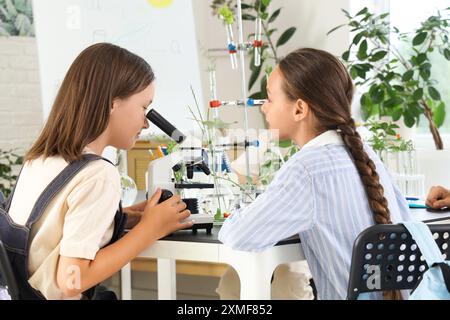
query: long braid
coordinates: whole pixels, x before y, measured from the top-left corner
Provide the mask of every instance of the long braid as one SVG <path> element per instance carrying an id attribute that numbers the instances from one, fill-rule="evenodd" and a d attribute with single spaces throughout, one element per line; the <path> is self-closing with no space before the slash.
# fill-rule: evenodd
<path id="1" fill-rule="evenodd" d="M 347 124 L 339 125 L 338 128 L 345 144 L 353 157 L 355 164 L 364 186 L 367 194 L 370 207 L 374 215 L 374 219 L 377 224 L 392 224 L 387 200 L 384 196 L 384 189 L 380 182 L 379 175 L 377 174 L 375 165 L 371 158 L 367 154 L 364 149 L 362 140 L 359 134 L 356 130 L 355 122 L 352 118 Z"/>

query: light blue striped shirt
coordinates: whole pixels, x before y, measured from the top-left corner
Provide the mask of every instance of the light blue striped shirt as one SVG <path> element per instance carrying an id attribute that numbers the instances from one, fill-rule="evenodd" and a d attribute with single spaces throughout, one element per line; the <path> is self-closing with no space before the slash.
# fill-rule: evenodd
<path id="1" fill-rule="evenodd" d="M 374 221 L 363 184 L 351 157 L 337 131 L 327 131 L 312 140 L 286 162 L 278 172 L 266 191 L 251 204 L 230 216 L 223 225 L 219 234 L 219 241 L 237 250 L 248 251 L 260 251 L 273 246 L 278 242 L 297 233 L 301 239 L 301 244 L 315 283 L 320 299 L 346 299 L 353 244 L 357 236 L 365 229 L 373 225 Z M 385 196 L 388 201 L 393 223 L 412 220 L 406 200 L 392 181 L 383 164 L 370 147 L 365 146 L 366 150 L 376 165 Z"/>

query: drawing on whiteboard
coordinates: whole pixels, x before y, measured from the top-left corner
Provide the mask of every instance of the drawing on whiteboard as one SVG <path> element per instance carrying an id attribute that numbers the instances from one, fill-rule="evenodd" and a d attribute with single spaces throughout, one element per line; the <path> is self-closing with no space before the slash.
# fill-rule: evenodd
<path id="1" fill-rule="evenodd" d="M 148 3 L 152 6 L 156 8 L 161 8 L 159 9 L 170 7 L 172 5 L 173 1 L 174 0 L 148 0 Z"/>

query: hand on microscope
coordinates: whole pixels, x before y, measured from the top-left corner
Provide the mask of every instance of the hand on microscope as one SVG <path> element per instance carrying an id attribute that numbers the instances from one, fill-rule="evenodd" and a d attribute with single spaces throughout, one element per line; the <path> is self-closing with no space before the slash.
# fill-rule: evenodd
<path id="1" fill-rule="evenodd" d="M 159 239 L 178 230 L 188 228 L 193 225 L 193 221 L 183 222 L 184 219 L 188 218 L 191 214 L 189 210 L 186 210 L 186 203 L 182 201 L 180 196 L 175 195 L 164 201 L 159 204 L 158 203 L 162 194 L 162 192 L 159 188 L 147 202 L 139 224 L 143 224 L 147 226 L 149 230 L 153 231 L 157 238 Z"/>

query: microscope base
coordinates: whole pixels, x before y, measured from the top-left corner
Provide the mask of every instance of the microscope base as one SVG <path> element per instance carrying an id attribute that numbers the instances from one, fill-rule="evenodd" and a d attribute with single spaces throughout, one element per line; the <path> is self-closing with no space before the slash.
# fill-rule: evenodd
<path id="1" fill-rule="evenodd" d="M 185 229 L 188 230 L 192 230 L 192 234 L 197 234 L 197 230 L 201 230 L 204 229 L 206 230 L 206 234 L 211 235 L 212 233 L 213 223 L 197 223 L 192 226 L 192 227 Z"/>

